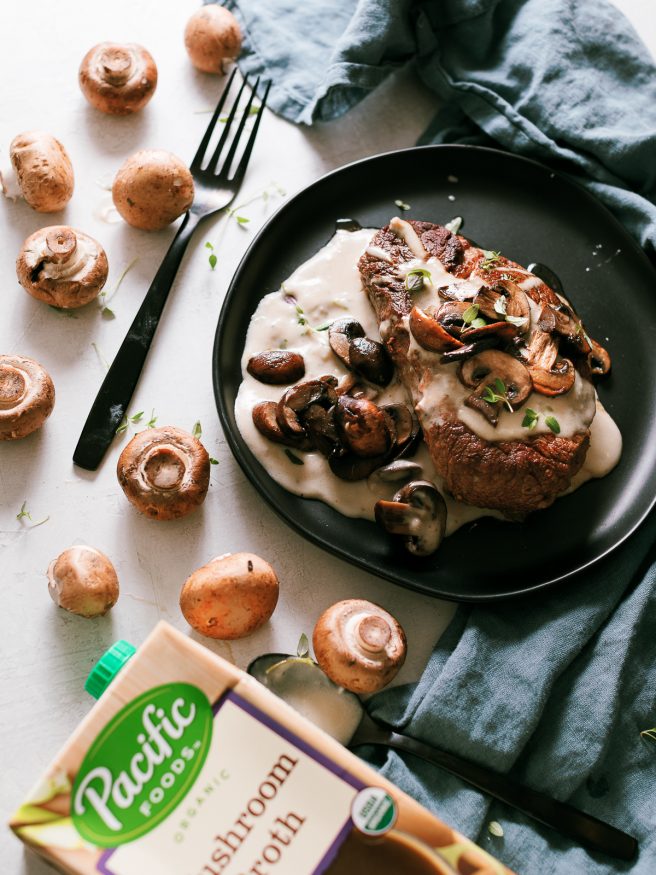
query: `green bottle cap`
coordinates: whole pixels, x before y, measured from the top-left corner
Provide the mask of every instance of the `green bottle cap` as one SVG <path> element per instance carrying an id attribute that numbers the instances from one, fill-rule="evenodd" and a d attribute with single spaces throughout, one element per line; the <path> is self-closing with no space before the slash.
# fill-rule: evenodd
<path id="1" fill-rule="evenodd" d="M 85 683 L 84 688 L 94 699 L 99 699 L 111 682 L 130 659 L 136 651 L 135 647 L 125 640 L 119 640 L 112 645 L 103 655 L 92 669 Z"/>

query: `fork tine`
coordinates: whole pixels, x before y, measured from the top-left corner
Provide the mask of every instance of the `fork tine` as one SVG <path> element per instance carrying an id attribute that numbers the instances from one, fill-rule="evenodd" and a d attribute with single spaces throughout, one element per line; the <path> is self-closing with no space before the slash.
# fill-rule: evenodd
<path id="1" fill-rule="evenodd" d="M 236 115 L 237 110 L 241 100 L 244 91 L 248 84 L 248 75 L 243 80 L 240 88 L 224 126 L 221 136 L 213 154 L 205 169 L 206 172 L 215 173 L 219 160 L 221 151 L 226 142 Z"/>
<path id="2" fill-rule="evenodd" d="M 224 89 L 196 153 L 190 166 L 191 170 L 199 170 L 201 166 L 206 150 L 216 125 L 217 120 L 221 112 L 226 101 L 227 96 L 235 77 L 237 71 L 237 67 L 235 67 Z"/>
<path id="3" fill-rule="evenodd" d="M 230 182 L 236 184 L 240 183 L 246 171 L 249 160 L 254 144 L 261 119 L 265 108 L 268 95 L 272 84 L 271 79 L 267 83 L 263 97 L 261 101 L 258 113 L 245 149 L 235 173 Z"/>
<path id="4" fill-rule="evenodd" d="M 229 150 L 221 165 L 219 176 L 225 179 L 228 178 L 230 167 L 232 163 L 239 145 L 241 136 L 250 113 L 251 107 L 259 85 L 260 78 L 259 76 L 251 90 L 250 97 L 242 112 L 241 119 L 233 139 Z"/>

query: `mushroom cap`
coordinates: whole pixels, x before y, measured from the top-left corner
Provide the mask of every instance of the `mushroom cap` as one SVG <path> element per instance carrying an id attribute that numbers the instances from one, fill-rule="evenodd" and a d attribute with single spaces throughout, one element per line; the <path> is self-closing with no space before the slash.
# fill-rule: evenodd
<path id="1" fill-rule="evenodd" d="M 187 621 L 197 632 L 208 637 L 223 640 L 242 638 L 251 634 L 268 621 L 276 606 L 279 593 L 279 584 L 275 571 L 266 561 L 252 553 L 242 552 L 217 557 L 194 572 L 183 585 L 180 596 L 180 608 Z"/>
<path id="2" fill-rule="evenodd" d="M 380 606 L 363 599 L 348 599 L 332 605 L 321 615 L 315 626 L 313 634 L 313 646 L 317 662 L 329 678 L 342 687 L 355 693 L 371 693 L 381 689 L 392 680 L 403 664 L 406 656 L 406 635 L 397 620 Z"/>
<path id="3" fill-rule="evenodd" d="M 119 583 L 115 568 L 107 556 L 95 548 L 83 545 L 78 545 L 67 549 L 51 562 L 47 570 L 48 590 L 54 602 L 60 607 L 77 615 L 88 618 L 104 615 L 117 602 L 119 595 Z"/>
<path id="4" fill-rule="evenodd" d="M 503 384 L 505 395 L 513 410 L 519 409 L 529 396 L 533 385 L 530 370 L 514 357 L 497 349 L 488 349 L 476 354 L 462 363 L 458 373 L 459 378 L 464 385 L 476 390 L 466 399 L 465 404 L 479 411 L 496 427 L 501 402 L 489 402 L 484 398 L 488 387 L 495 388 L 495 380 L 500 380 Z"/>
<path id="5" fill-rule="evenodd" d="M 242 40 L 241 30 L 238 21 L 232 13 L 221 5 L 205 5 L 191 16 L 185 28 L 184 39 L 186 50 L 193 65 L 202 72 L 211 73 L 224 73 L 226 64 L 236 59 L 240 53 Z"/>
<path id="6" fill-rule="evenodd" d="M 394 496 L 392 502 L 382 499 L 376 502 L 375 509 L 376 521 L 390 534 L 403 536 L 403 542 L 406 550 L 413 555 L 421 557 L 432 555 L 442 543 L 446 531 L 447 507 L 443 497 L 432 481 L 420 480 L 412 480 L 401 488 Z"/>
<path id="7" fill-rule="evenodd" d="M 112 196 L 115 207 L 128 224 L 144 230 L 158 230 L 164 228 L 189 209 L 194 199 L 194 185 L 192 176 L 186 165 L 176 156 L 164 150 L 141 150 L 127 158 L 117 173 L 112 188 Z"/>
<path id="8" fill-rule="evenodd" d="M 104 249 L 95 239 L 80 231 L 67 226 L 58 225 L 43 228 L 35 232 L 24 241 L 16 261 L 16 271 L 19 282 L 30 295 L 39 300 L 59 308 L 74 308 L 82 306 L 96 298 L 105 284 L 108 273 L 108 263 Z"/>
<path id="9" fill-rule="evenodd" d="M 297 382 L 305 376 L 305 364 L 303 356 L 299 353 L 290 350 L 275 349 L 264 351 L 251 357 L 247 364 L 247 370 L 249 374 L 259 381 L 266 384 L 281 385 Z"/>
<path id="10" fill-rule="evenodd" d="M 74 174 L 70 159 L 63 145 L 54 136 L 42 131 L 29 131 L 18 135 L 12 141 L 10 147 L 10 159 L 15 172 L 22 195 L 28 204 L 38 212 L 55 212 L 64 208 L 72 196 L 74 188 Z"/>
<path id="11" fill-rule="evenodd" d="M 114 115 L 127 115 L 142 109 L 154 94 L 157 83 L 157 67 L 150 53 L 142 46 L 134 43 L 122 44 L 103 42 L 90 49 L 82 60 L 79 70 L 79 84 L 84 96 L 93 107 L 103 112 Z"/>
<path id="12" fill-rule="evenodd" d="M 51 378 L 45 369 L 37 362 L 32 359 L 18 355 L 0 355 L 0 440 L 12 440 L 24 437 L 41 427 L 52 411 L 55 400 L 55 389 Z"/>
<path id="13" fill-rule="evenodd" d="M 203 503 L 209 486 L 210 470 L 209 456 L 202 444 L 189 433 L 171 426 L 149 428 L 135 435 L 123 450 L 117 463 L 117 478 L 128 500 L 142 513 L 156 520 L 169 520 L 184 517 Z"/>

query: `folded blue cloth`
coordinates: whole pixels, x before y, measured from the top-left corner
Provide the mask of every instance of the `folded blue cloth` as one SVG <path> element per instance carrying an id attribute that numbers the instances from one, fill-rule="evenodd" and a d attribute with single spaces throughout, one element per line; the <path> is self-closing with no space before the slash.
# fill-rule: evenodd
<path id="1" fill-rule="evenodd" d="M 656 725 L 656 667 L 653 656 L 656 574 L 656 515 L 652 515 L 632 538 L 607 559 L 567 585 L 525 601 L 478 608 L 461 608 L 438 644 L 418 685 L 381 694 L 370 703 L 373 711 L 418 737 L 511 774 L 528 784 L 582 808 L 634 834 L 641 842 L 638 860 L 624 864 L 585 850 L 429 765 L 390 753 L 380 766 L 389 777 L 518 872 L 598 875 L 620 872 L 656 874 L 655 802 L 656 746 L 640 737 L 640 731 Z M 410 62 L 444 105 L 421 142 L 487 142 L 565 170 L 590 189 L 611 209 L 653 257 L 656 250 L 656 68 L 625 18 L 601 0 L 306 0 L 236 0 L 230 4 L 246 32 L 242 71 L 270 75 L 274 83 L 270 106 L 289 119 L 305 123 L 337 117 L 377 86 L 393 70 Z M 492 818 L 503 825 L 504 837 L 492 837 L 485 827 Z"/>

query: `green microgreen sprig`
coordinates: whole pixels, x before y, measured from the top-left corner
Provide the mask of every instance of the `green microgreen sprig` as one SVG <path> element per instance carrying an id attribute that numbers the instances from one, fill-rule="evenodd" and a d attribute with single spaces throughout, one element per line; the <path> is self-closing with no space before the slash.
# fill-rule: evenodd
<path id="1" fill-rule="evenodd" d="M 495 404 L 501 402 L 507 407 L 510 412 L 513 412 L 513 408 L 508 396 L 507 388 L 503 381 L 497 377 L 494 380 L 492 385 L 486 386 L 482 395 L 483 400 L 491 404 Z"/>

